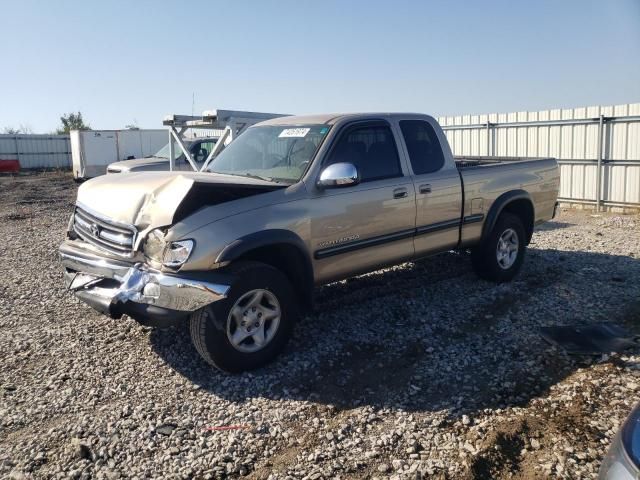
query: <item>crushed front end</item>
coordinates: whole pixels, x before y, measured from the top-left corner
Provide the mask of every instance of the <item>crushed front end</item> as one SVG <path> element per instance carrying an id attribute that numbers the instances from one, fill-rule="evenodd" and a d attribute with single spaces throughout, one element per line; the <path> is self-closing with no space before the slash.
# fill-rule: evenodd
<path id="1" fill-rule="evenodd" d="M 207 305 L 225 298 L 231 283 L 229 276 L 222 273 L 164 271 L 152 262 L 148 262 L 144 255 L 135 249 L 142 244 L 137 237 L 139 233 L 134 226 L 112 221 L 91 211 L 78 204 L 70 221 L 67 240 L 60 245 L 59 252 L 64 271 L 65 284 L 76 296 L 96 310 L 117 319 L 125 314 L 146 325 L 163 326 L 184 320 L 189 314 Z"/>

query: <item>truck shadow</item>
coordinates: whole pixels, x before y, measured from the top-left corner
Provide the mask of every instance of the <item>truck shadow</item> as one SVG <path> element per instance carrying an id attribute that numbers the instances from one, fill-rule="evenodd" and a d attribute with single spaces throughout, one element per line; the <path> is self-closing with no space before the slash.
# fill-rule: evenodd
<path id="1" fill-rule="evenodd" d="M 565 222 L 555 221 L 547 222 L 542 224 L 535 227 L 535 231 L 540 231 L 540 232 L 557 230 L 571 227 L 576 225 L 574 224 Z"/>
<path id="2" fill-rule="evenodd" d="M 223 374 L 205 364 L 191 345 L 187 329 L 153 330 L 150 340 L 154 350 L 176 371 L 213 395 L 239 402 L 255 397 L 304 400 L 345 409 L 368 405 L 377 408 L 390 408 L 416 412 L 446 410 L 454 417 L 483 409 L 525 405 L 571 374 L 585 362 L 584 358 L 568 356 L 545 343 L 538 334 L 539 326 L 581 324 L 611 321 L 622 324 L 632 331 L 640 331 L 640 308 L 632 308 L 640 294 L 640 261 L 632 257 L 583 252 L 531 249 L 523 270 L 513 283 L 498 285 L 480 280 L 473 274 L 467 254 L 445 254 L 324 287 L 317 294 L 317 310 L 300 321 L 286 351 L 270 365 L 254 372 L 237 375 Z"/>

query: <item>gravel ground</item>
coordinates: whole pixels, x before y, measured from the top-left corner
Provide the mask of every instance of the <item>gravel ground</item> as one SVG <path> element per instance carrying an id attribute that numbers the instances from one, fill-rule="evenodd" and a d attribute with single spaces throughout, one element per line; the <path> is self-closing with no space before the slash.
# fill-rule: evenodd
<path id="1" fill-rule="evenodd" d="M 57 255 L 77 189 L 68 175 L 59 173 L 0 179 L 0 409 L 0 478 L 238 478 L 469 478 L 593 478 L 613 435 L 638 398 L 640 387 L 640 349 L 595 358 L 571 357 L 545 343 L 537 333 L 540 326 L 613 321 L 640 333 L 640 217 L 565 211 L 535 233 L 522 273 L 510 284 L 494 285 L 474 276 L 466 254 L 446 254 L 333 284 L 317 291 L 317 311 L 302 319 L 284 355 L 265 369 L 232 377 L 207 367 L 191 346 L 186 328 L 158 330 L 143 327 L 128 318 L 114 320 L 101 316 L 64 291 Z"/>

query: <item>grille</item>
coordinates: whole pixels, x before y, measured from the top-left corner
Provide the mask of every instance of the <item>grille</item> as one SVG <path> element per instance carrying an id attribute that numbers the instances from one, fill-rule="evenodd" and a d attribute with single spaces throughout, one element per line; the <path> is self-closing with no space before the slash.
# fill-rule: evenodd
<path id="1" fill-rule="evenodd" d="M 133 246 L 135 241 L 136 231 L 135 227 L 110 221 L 104 218 L 97 216 L 76 205 L 74 216 L 74 231 L 84 240 L 108 251 L 123 256 L 131 256 L 133 253 Z"/>

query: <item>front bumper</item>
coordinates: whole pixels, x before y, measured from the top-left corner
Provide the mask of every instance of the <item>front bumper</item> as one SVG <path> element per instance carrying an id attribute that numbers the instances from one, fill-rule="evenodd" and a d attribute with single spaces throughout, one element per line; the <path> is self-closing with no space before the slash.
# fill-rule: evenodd
<path id="1" fill-rule="evenodd" d="M 59 253 L 64 270 L 65 284 L 77 297 L 97 310 L 114 318 L 127 314 L 143 323 L 160 325 L 184 318 L 192 312 L 226 297 L 231 284 L 231 279 L 229 275 L 214 273 L 195 272 L 183 274 L 170 274 L 153 270 L 141 263 L 134 264 L 102 257 L 83 247 L 83 242 L 67 240 L 60 246 Z"/>

